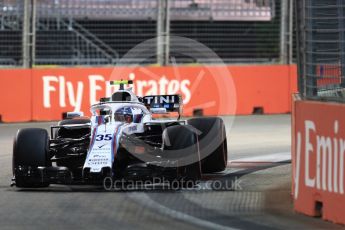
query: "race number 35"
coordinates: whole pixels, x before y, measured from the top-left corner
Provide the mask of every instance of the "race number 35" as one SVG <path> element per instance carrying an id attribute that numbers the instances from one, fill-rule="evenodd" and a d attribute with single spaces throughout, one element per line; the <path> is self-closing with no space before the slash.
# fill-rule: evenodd
<path id="1" fill-rule="evenodd" d="M 96 141 L 104 141 L 102 140 L 108 141 L 112 140 L 112 135 L 110 134 L 104 134 L 106 135 L 101 134 L 96 136 Z"/>

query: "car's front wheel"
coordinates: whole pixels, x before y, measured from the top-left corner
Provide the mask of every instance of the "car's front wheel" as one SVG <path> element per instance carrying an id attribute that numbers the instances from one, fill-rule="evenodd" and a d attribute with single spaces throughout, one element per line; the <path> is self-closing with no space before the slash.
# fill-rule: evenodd
<path id="1" fill-rule="evenodd" d="M 197 136 L 192 127 L 185 125 L 177 125 L 166 128 L 163 132 L 163 147 L 164 157 L 172 161 L 177 161 L 177 168 L 178 176 L 185 185 L 192 184 L 192 186 L 196 182 L 201 179 L 201 166 L 199 149 Z"/>
<path id="2" fill-rule="evenodd" d="M 50 184 L 42 181 L 37 172 L 37 167 L 47 167 L 51 166 L 51 160 L 49 154 L 49 137 L 48 133 L 45 129 L 33 128 L 28 128 L 19 130 L 15 138 L 13 148 L 13 173 L 15 178 L 16 186 L 23 188 L 46 187 Z"/>
<path id="3" fill-rule="evenodd" d="M 218 117 L 207 117 L 203 118 L 193 118 L 188 120 L 188 124 L 194 127 L 198 135 L 200 145 L 200 150 L 202 161 L 202 173 L 211 173 L 220 172 L 226 169 L 227 163 L 228 154 L 227 145 L 227 141 L 225 127 L 224 123 L 222 119 Z"/>

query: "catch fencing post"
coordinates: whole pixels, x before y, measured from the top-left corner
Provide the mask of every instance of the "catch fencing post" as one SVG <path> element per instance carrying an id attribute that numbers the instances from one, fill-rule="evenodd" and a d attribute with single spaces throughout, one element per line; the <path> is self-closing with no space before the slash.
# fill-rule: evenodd
<path id="1" fill-rule="evenodd" d="M 35 57 L 36 30 L 36 0 L 24 0 L 23 24 L 22 35 L 22 55 L 23 67 L 26 68 L 31 68 L 34 63 Z"/>
<path id="2" fill-rule="evenodd" d="M 280 62 L 283 64 L 287 64 L 288 62 L 288 51 L 287 47 L 288 43 L 287 44 L 288 20 L 289 20 L 288 15 L 288 0 L 282 0 L 281 3 L 281 19 L 280 38 Z"/>
<path id="3" fill-rule="evenodd" d="M 169 1 L 167 0 L 157 0 L 158 1 L 158 5 L 157 26 L 157 63 L 160 65 L 167 65 L 169 62 L 169 54 L 170 38 L 169 40 L 170 32 L 170 20 L 169 5 Z"/>

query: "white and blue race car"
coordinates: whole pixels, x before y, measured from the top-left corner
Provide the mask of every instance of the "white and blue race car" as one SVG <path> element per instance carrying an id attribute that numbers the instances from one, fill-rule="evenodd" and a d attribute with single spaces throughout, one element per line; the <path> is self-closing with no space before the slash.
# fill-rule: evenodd
<path id="1" fill-rule="evenodd" d="M 124 89 L 124 85 L 133 83 L 125 80 L 110 82 L 121 86 L 120 90 L 116 91 L 110 98 L 101 98 L 99 103 L 91 106 L 91 118 L 83 117 L 82 112 L 72 112 L 67 114 L 67 119 L 62 120 L 56 126 L 52 126 L 50 136 L 46 129 L 32 128 L 19 129 L 14 141 L 13 154 L 13 184 L 20 188 L 46 187 L 52 184 L 102 184 L 105 178 L 118 179 L 129 181 L 146 180 L 153 178 L 163 178 L 167 181 L 198 181 L 203 173 L 212 173 L 225 170 L 227 162 L 227 143 L 224 124 L 222 119 L 217 117 L 194 118 L 187 120 L 180 120 L 182 101 L 180 95 L 163 95 L 140 97 L 136 96 L 130 88 Z M 154 118 L 153 114 L 165 114 L 174 112 L 178 114 L 178 118 L 173 120 L 164 118 L 160 119 Z"/>

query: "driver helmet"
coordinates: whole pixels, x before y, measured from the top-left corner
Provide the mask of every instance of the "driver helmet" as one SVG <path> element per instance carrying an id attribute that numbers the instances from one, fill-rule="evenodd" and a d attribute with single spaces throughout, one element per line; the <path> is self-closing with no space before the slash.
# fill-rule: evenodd
<path id="1" fill-rule="evenodd" d="M 129 123 L 135 122 L 133 123 L 140 123 L 143 116 L 142 111 L 141 109 L 128 107 L 124 107 L 122 108 L 121 108 L 116 111 L 115 112 L 115 121 L 119 121 Z"/>
<path id="2" fill-rule="evenodd" d="M 121 108 L 116 111 L 115 112 L 115 121 L 125 122 L 129 123 L 133 122 L 133 114 L 131 110 L 131 108 L 127 107 L 123 107 L 125 108 Z"/>

